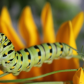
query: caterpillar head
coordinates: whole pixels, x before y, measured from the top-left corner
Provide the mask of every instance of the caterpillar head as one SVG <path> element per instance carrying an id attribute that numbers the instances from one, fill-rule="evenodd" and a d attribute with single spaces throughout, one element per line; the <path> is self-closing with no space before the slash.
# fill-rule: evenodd
<path id="1" fill-rule="evenodd" d="M 7 37 L 2 33 L 0 33 L 0 53 L 3 49 L 3 44 L 7 39 Z"/>

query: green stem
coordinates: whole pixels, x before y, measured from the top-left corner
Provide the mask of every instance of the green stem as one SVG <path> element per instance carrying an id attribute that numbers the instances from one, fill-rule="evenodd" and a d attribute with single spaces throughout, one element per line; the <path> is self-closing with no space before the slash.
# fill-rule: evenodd
<path id="1" fill-rule="evenodd" d="M 64 43 L 64 44 L 68 46 L 74 50 L 79 54 L 83 56 L 84 56 L 84 53 L 81 53 L 76 49 Z"/>
<path id="2" fill-rule="evenodd" d="M 23 79 L 11 80 L 3 80 L 5 81 L 0 80 L 0 82 L 24 82 L 28 80 L 32 80 L 43 77 L 57 73 L 62 72 L 77 71 L 77 69 L 68 69 L 66 70 L 61 70 L 48 73 L 40 76 L 29 78 Z M 77 58 L 83 60 L 81 56 L 79 55 L 74 56 L 76 55 L 71 56 L 74 58 Z M 0 77 L 2 77 L 9 74 L 10 73 L 3 73 L 5 74 L 1 74 Z"/>
<path id="3" fill-rule="evenodd" d="M 78 58 L 79 60 L 83 60 L 83 58 L 79 55 L 73 55 L 72 58 Z"/>
<path id="4" fill-rule="evenodd" d="M 4 76 L 10 74 L 8 73 L 4 73 L 0 75 L 0 78 Z"/>
<path id="5" fill-rule="evenodd" d="M 11 80 L 0 80 L 0 84 L 1 83 L 14 82 L 24 82 L 30 80 L 32 80 L 40 78 L 51 75 L 56 73 L 65 72 L 77 71 L 79 69 L 69 69 L 65 70 L 61 70 L 55 71 L 49 73 L 43 74 L 43 75 L 30 78 L 23 79 Z"/>

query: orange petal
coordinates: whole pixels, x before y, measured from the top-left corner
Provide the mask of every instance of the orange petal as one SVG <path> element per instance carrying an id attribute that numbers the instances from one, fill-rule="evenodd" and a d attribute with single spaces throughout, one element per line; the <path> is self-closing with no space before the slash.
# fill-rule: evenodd
<path id="1" fill-rule="evenodd" d="M 49 3 L 47 3 L 44 7 L 42 11 L 41 18 L 43 29 L 43 41 L 44 43 L 48 42 L 52 43 L 55 42 L 55 36 L 53 22 L 52 13 L 51 8 Z"/>
<path id="2" fill-rule="evenodd" d="M 77 70 L 73 77 L 73 84 L 84 84 L 84 73 L 82 68 L 80 67 L 78 70 L 78 72 Z"/>
<path id="3" fill-rule="evenodd" d="M 19 22 L 19 28 L 20 32 L 25 40 L 27 44 L 28 47 L 31 46 L 35 45 L 40 44 L 40 37 L 36 26 L 34 22 L 33 18 L 30 7 L 28 6 L 24 8 L 21 15 Z"/>
<path id="4" fill-rule="evenodd" d="M 12 26 L 11 21 L 9 15 L 9 14 L 6 7 L 5 6 L 2 10 L 1 15 L 1 32 L 5 34 L 11 41 L 14 45 L 15 46 L 15 50 L 18 50 L 24 48 L 24 45 L 23 44 L 16 33 L 13 27 Z M 5 17 L 5 18 L 4 19 L 4 17 Z"/>
<path id="5" fill-rule="evenodd" d="M 38 31 L 33 19 L 30 7 L 28 6 L 24 8 L 21 15 L 19 22 L 19 29 L 21 33 L 27 44 L 27 47 L 35 45 L 40 44 L 40 39 Z M 42 73 L 41 74 L 41 69 L 37 67 L 33 67 L 27 74 L 27 72 L 23 72 L 17 77 L 22 78 L 27 78 L 41 75 Z M 38 79 L 36 79 L 42 81 L 42 78 Z"/>
<path id="6" fill-rule="evenodd" d="M 72 29 L 72 25 L 71 21 L 66 21 L 68 22 L 63 23 L 59 29 L 57 33 L 56 40 L 58 42 L 66 43 L 67 44 L 71 46 L 76 49 L 76 45 L 74 37 L 74 34 Z M 74 50 L 74 54 L 78 54 L 75 52 Z"/>
<path id="7" fill-rule="evenodd" d="M 75 17 L 72 21 L 72 25 L 74 33 L 74 38 L 76 39 L 82 27 L 84 19 L 84 13 L 82 12 L 81 12 L 76 16 Z"/>
<path id="8" fill-rule="evenodd" d="M 15 80 L 17 78 L 11 74 L 8 74 L 8 75 L 1 77 L 0 80 Z M 16 83 L 0 83 L 1 84 L 18 84 Z M 0 74 L 4 74 L 3 73 L 0 69 Z"/>
<path id="9" fill-rule="evenodd" d="M 76 49 L 76 46 L 74 37 L 73 32 L 72 25 L 71 21 L 69 21 L 64 23 L 63 23 L 59 29 L 57 33 L 56 40 L 58 42 L 62 42 L 67 44 L 71 46 Z M 79 64 L 78 59 L 73 58 L 69 60 L 61 58 L 62 59 L 56 60 L 54 60 L 53 65 L 53 70 L 58 70 L 67 69 L 78 68 L 79 66 Z M 63 73 L 59 73 L 55 75 L 54 76 L 55 80 L 62 81 L 72 80 L 73 74 L 75 73 L 71 72 L 67 72 Z M 74 54 L 78 54 L 74 51 L 73 52 Z"/>

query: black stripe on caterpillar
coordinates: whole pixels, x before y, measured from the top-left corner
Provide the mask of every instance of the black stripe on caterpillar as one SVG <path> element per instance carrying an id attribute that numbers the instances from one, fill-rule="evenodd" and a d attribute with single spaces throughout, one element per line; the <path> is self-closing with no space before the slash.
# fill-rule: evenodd
<path id="1" fill-rule="evenodd" d="M 48 63 L 48 64 L 52 63 L 53 59 L 58 59 L 63 57 L 64 58 L 71 58 L 72 54 L 73 56 L 72 48 L 67 45 L 63 43 L 55 42 L 57 43 L 44 43 L 40 45 L 36 45 L 28 48 L 22 49 L 18 51 L 15 51 L 14 47 L 11 41 L 2 33 L 0 33 L 0 63 L 3 71 L 6 72 L 14 74 L 12 75 L 17 75 L 22 71 L 30 71 L 33 66 L 40 67 L 42 67 L 40 66 L 44 63 Z"/>

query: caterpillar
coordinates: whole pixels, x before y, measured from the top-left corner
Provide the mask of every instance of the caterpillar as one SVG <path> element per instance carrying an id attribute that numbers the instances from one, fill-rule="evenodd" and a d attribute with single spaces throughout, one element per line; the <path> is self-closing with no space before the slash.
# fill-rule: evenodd
<path id="1" fill-rule="evenodd" d="M 44 43 L 40 45 L 36 45 L 31 47 L 22 49 L 18 51 L 15 51 L 14 47 L 11 41 L 2 33 L 0 33 L 0 63 L 1 71 L 2 69 L 4 73 L 11 73 L 16 76 L 17 74 L 18 76 L 21 71 L 30 71 L 33 66 L 37 67 L 41 67 L 43 63 L 48 63 L 48 64 L 52 63 L 53 59 L 58 59 L 62 57 L 65 58 L 69 58 L 73 55 L 72 48 L 70 47 L 64 43 L 58 43 L 60 42 L 52 43 Z"/>

